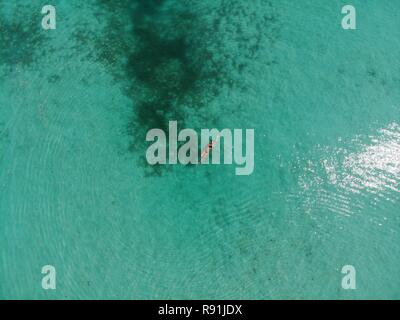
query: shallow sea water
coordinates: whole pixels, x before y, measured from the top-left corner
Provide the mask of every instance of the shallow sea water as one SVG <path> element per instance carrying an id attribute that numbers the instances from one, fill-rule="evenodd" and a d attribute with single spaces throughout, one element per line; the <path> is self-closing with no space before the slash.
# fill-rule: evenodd
<path id="1" fill-rule="evenodd" d="M 344 31 L 340 24 L 343 1 L 240 0 L 180 1 L 173 0 L 57 1 L 57 30 L 41 31 L 41 1 L 0 2 L 0 298 L 59 299 L 281 299 L 323 299 L 400 298 L 400 108 L 400 2 L 352 1 L 357 10 L 357 31 Z M 151 128 L 166 128 L 169 120 L 177 120 L 181 128 L 255 128 L 255 170 L 251 176 L 235 176 L 235 166 L 150 166 L 145 163 L 145 133 Z M 57 291 L 41 289 L 41 268 L 48 263 L 57 269 Z M 353 265 L 357 271 L 357 290 L 342 290 L 342 266 Z"/>

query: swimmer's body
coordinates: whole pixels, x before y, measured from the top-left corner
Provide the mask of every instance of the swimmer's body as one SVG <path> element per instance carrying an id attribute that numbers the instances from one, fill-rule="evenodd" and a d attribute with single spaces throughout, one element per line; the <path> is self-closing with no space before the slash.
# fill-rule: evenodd
<path id="1" fill-rule="evenodd" d="M 210 142 L 205 148 L 202 152 L 201 156 L 201 160 L 205 159 L 209 154 L 213 148 L 217 143 L 219 139 L 220 136 L 218 135 L 215 140 L 211 140 Z"/>

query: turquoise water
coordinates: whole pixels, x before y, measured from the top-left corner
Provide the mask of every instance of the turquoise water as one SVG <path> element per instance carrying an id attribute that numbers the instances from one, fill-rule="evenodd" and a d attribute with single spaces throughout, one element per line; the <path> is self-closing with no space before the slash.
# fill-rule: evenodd
<path id="1" fill-rule="evenodd" d="M 0 1 L 0 299 L 120 299 L 323 299 L 400 298 L 400 209 L 400 63 L 400 3 L 396 1 L 352 1 L 357 10 L 357 31 L 341 29 L 343 1 L 242 0 L 178 1 L 174 0 L 53 1 L 57 8 L 57 30 L 41 30 L 42 1 Z M 148 166 L 144 160 L 146 131 L 152 127 L 165 128 L 169 120 L 178 120 L 180 128 L 255 128 L 255 172 L 249 176 L 236 176 L 234 166 Z M 50 264 L 57 268 L 57 290 L 42 290 L 42 266 Z M 353 265 L 357 271 L 357 290 L 342 290 L 342 266 Z"/>

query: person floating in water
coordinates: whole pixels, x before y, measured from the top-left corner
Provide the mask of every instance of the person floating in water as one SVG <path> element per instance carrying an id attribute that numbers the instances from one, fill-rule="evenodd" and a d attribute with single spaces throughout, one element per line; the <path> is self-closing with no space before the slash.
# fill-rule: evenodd
<path id="1" fill-rule="evenodd" d="M 215 140 L 210 140 L 209 144 L 206 146 L 202 152 L 201 156 L 201 160 L 204 160 L 209 154 L 213 148 L 217 143 L 219 139 L 219 134 Z"/>

